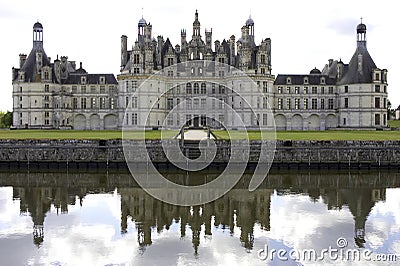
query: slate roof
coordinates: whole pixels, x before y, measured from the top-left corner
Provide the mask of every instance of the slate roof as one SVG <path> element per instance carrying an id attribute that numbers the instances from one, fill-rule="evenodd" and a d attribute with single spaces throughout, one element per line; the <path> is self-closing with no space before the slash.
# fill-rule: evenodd
<path id="1" fill-rule="evenodd" d="M 39 48 L 33 48 L 27 58 L 21 69 L 21 71 L 25 71 L 25 82 L 39 82 L 40 80 L 40 74 L 37 74 L 36 61 L 36 52 L 39 51 L 42 53 L 42 66 L 50 66 L 50 62 L 44 50 L 43 50 Z"/>
<path id="2" fill-rule="evenodd" d="M 343 78 L 339 82 L 339 84 L 351 84 L 368 83 L 372 83 L 372 74 L 374 69 L 377 68 L 367 49 L 365 44 L 361 43 L 358 46 L 354 54 L 349 63 L 348 68 L 344 73 Z M 361 71 L 358 71 L 358 56 L 362 54 L 362 67 Z"/>
<path id="3" fill-rule="evenodd" d="M 70 74 L 67 79 L 63 81 L 63 84 L 81 84 L 81 78 L 82 76 L 86 76 L 86 84 L 98 84 L 100 80 L 100 76 L 104 76 L 105 78 L 105 84 L 113 84 L 117 85 L 118 83 L 114 75 L 112 74 L 86 74 L 74 73 L 70 73 Z"/>
<path id="4" fill-rule="evenodd" d="M 274 83 L 274 85 L 335 85 L 337 80 L 326 75 L 318 75 L 314 74 L 310 75 L 286 75 L 278 74 Z M 321 77 L 325 77 L 325 84 L 321 84 Z M 290 77 L 291 79 L 291 84 L 287 84 L 287 78 Z M 304 78 L 307 77 L 308 79 L 308 84 L 304 84 Z"/>

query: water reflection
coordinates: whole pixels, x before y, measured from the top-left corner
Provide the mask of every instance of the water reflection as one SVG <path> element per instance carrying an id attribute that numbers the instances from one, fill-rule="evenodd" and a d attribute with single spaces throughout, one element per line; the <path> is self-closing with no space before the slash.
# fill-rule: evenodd
<path id="1" fill-rule="evenodd" d="M 373 246 L 366 241 L 367 229 L 366 223 L 373 207 L 378 203 L 385 204 L 387 188 L 400 188 L 400 173 L 387 172 L 343 173 L 337 172 L 271 173 L 259 189 L 253 192 L 246 190 L 252 174 L 245 174 L 236 187 L 220 199 L 205 205 L 189 207 L 174 206 L 155 199 L 139 188 L 128 173 L 117 173 L 97 172 L 89 173 L 68 173 L 0 173 L 0 188 L 12 187 L 12 202 L 19 202 L 19 211 L 22 217 L 30 216 L 33 224 L 33 245 L 39 248 L 46 245 L 46 241 L 53 243 L 54 234 L 48 237 L 46 228 L 47 224 L 63 233 L 68 232 L 67 219 L 77 219 L 74 215 L 88 204 L 90 208 L 83 210 L 75 224 L 85 225 L 87 229 L 92 225 L 108 224 L 102 230 L 112 230 L 110 243 L 119 239 L 129 239 L 134 235 L 138 254 L 151 256 L 153 263 L 159 254 L 147 251 L 156 242 L 155 251 L 160 245 L 169 250 L 170 261 L 174 264 L 179 264 L 175 257 L 178 252 L 174 246 L 164 246 L 162 237 L 173 231 L 173 238 L 191 241 L 193 258 L 197 258 L 203 253 L 211 257 L 207 248 L 218 242 L 221 235 L 225 235 L 221 243 L 231 247 L 233 254 L 241 251 L 225 237 L 232 236 L 255 263 L 260 263 L 254 252 L 267 242 L 276 247 L 290 247 L 309 244 L 303 248 L 317 247 L 324 248 L 321 243 L 329 243 L 341 236 L 346 237 L 349 242 L 353 239 L 355 247 L 363 248 Z M 13 237 L 12 225 L 8 228 L 0 217 L 0 251 Z M 390 246 L 400 245 L 400 240 L 394 231 L 384 241 L 388 251 Z M 325 221 L 315 213 L 339 218 L 335 220 Z M 94 241 L 76 234 L 77 241 Z M 370 227 L 371 235 L 376 235 L 379 228 Z M 0 190 L 0 214 L 2 210 L 2 193 L 6 190 Z M 55 222 L 54 216 L 64 217 L 65 223 L 59 220 Z M 320 224 L 313 227 L 303 220 Z M 112 204 L 103 199 L 112 196 Z M 291 230 L 296 231 L 292 237 L 286 233 Z M 349 215 L 354 219 L 351 223 L 345 218 Z M 114 261 L 108 257 L 104 262 L 110 263 Z M 302 237 L 298 236 L 300 230 L 305 231 Z M 200 256 L 208 265 L 210 260 Z M 394 226 L 398 228 L 400 221 L 395 221 Z M 287 221 L 297 217 L 298 221 Z M 181 178 L 179 174 L 173 173 L 177 178 Z M 109 216 L 117 216 L 113 221 Z M 184 256 L 187 262 L 190 257 Z M 300 239 L 305 236 L 310 239 Z M 315 220 L 306 220 L 311 217 Z M 331 234 L 320 235 L 327 232 Z M 97 195 L 102 197 L 92 198 Z M 81 218 L 86 214 L 86 219 Z"/>

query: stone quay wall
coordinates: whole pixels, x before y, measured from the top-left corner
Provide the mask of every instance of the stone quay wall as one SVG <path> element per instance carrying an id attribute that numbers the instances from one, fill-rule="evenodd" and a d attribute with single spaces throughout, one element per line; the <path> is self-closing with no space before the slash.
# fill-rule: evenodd
<path id="1" fill-rule="evenodd" d="M 400 168 L 400 141 L 277 141 L 273 164 L 274 168 L 394 168 Z M 58 167 L 63 166 L 75 168 L 88 167 L 100 168 L 105 167 L 127 167 L 121 140 L 0 140 L 0 168 L 8 167 L 33 166 Z M 147 151 L 153 163 L 161 165 L 170 165 L 160 140 L 146 140 Z M 226 164 L 230 159 L 236 157 L 231 152 L 229 141 L 215 140 L 217 149 L 213 164 Z M 130 140 L 127 154 L 139 162 L 149 163 L 145 154 L 139 154 L 136 149 L 143 141 Z M 250 141 L 249 165 L 256 165 L 259 159 L 261 141 Z M 185 145 L 182 150 L 196 150 L 196 145 Z M 247 146 L 243 144 L 244 149 Z"/>

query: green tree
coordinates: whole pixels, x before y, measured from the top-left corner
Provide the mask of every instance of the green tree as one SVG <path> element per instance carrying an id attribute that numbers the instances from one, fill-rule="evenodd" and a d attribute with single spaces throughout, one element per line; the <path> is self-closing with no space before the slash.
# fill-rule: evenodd
<path id="1" fill-rule="evenodd" d="M 12 120 L 13 115 L 12 112 L 6 111 L 8 112 L 0 112 L 0 128 L 10 128 L 12 125 Z"/>

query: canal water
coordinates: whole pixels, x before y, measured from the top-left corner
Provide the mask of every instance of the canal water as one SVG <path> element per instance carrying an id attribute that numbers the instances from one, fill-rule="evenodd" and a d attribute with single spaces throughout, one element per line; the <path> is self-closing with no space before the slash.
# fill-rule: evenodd
<path id="1" fill-rule="evenodd" d="M 47 172 L 0 172 L 0 265 L 320 265 L 398 265 L 400 261 L 400 173 L 392 171 L 385 172 L 375 171 L 319 171 L 271 172 L 256 191 L 251 192 L 247 189 L 251 173 L 246 173 L 234 188 L 222 197 L 212 202 L 198 206 L 185 207 L 171 205 L 155 199 L 140 188 L 127 171 L 83 171 Z M 204 179 L 204 173 L 167 173 L 177 179 L 194 180 Z"/>

